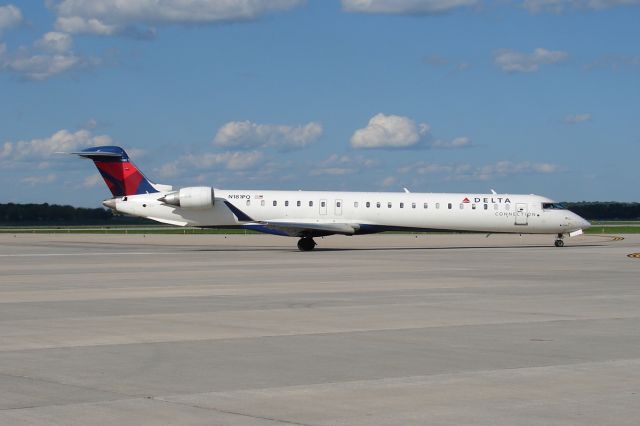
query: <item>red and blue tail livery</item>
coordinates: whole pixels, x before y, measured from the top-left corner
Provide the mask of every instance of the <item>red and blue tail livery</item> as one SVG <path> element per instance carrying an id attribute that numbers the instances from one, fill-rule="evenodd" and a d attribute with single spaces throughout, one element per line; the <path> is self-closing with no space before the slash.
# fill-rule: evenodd
<path id="1" fill-rule="evenodd" d="M 101 146 L 88 148 L 79 152 L 74 152 L 76 155 L 93 160 L 97 168 L 114 197 L 118 197 L 160 192 L 155 187 L 129 159 L 128 155 L 121 147 L 113 146 Z"/>

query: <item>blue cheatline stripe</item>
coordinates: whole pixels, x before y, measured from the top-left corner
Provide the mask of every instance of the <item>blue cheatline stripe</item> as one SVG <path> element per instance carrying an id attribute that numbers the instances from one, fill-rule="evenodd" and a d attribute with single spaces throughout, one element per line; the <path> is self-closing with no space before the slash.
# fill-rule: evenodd
<path id="1" fill-rule="evenodd" d="M 283 231 L 269 228 L 267 226 L 261 225 L 243 225 L 242 228 L 243 228 L 269 234 L 281 236 L 291 236 L 291 235 Z"/>

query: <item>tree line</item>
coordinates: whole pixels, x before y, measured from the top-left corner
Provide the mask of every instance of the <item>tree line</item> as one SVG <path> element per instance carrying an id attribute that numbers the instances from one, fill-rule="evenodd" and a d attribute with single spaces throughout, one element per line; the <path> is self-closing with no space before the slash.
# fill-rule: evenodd
<path id="1" fill-rule="evenodd" d="M 48 226 L 53 226 L 60 225 L 64 226 L 77 225 L 107 225 L 130 224 L 140 224 L 153 223 L 145 219 L 122 216 L 114 213 L 109 209 L 101 208 L 91 208 L 75 207 L 67 205 L 58 205 L 45 203 L 41 204 L 23 204 L 7 203 L 5 204 L 0 204 L 0 225 L 7 226 L 17 225 L 24 226 L 35 226 L 39 225 Z"/>
<path id="2" fill-rule="evenodd" d="M 8 226 L 13 225 L 45 225 L 49 226 L 62 225 L 97 225 L 140 224 L 154 223 L 146 219 L 136 218 L 115 214 L 111 210 L 102 208 L 85 208 L 66 205 L 45 204 L 21 204 L 7 203 L 0 205 L 0 225 Z M 640 203 L 606 202 L 567 202 L 563 204 L 573 212 L 589 220 L 640 220 Z"/>

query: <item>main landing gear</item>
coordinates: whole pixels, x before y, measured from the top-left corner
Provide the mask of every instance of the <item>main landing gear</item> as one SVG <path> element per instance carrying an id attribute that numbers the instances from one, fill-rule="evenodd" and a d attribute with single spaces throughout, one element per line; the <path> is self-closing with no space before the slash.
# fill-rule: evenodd
<path id="1" fill-rule="evenodd" d="M 563 234 L 560 233 L 554 243 L 555 247 L 564 247 Z"/>
<path id="2" fill-rule="evenodd" d="M 310 237 L 303 237 L 298 241 L 297 245 L 300 251 L 310 251 L 314 249 L 316 245 L 315 241 Z"/>

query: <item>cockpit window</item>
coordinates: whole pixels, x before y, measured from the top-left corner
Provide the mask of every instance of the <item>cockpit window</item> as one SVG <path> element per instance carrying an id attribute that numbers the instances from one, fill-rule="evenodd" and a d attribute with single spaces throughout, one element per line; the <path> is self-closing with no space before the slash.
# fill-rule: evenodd
<path id="1" fill-rule="evenodd" d="M 556 209 L 557 210 L 564 210 L 567 208 L 562 205 L 563 204 L 557 203 L 542 203 L 542 208 L 546 210 Z"/>

